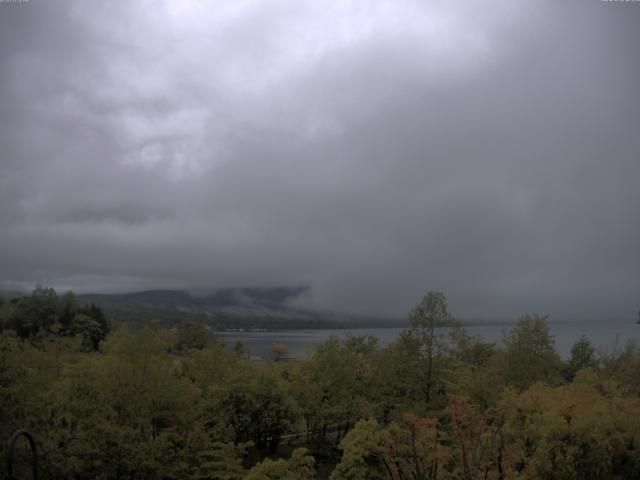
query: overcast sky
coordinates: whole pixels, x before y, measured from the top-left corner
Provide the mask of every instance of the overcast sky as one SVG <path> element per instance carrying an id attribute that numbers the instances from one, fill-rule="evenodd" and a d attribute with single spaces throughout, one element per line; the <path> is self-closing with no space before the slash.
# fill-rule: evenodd
<path id="1" fill-rule="evenodd" d="M 428 288 L 444 290 L 454 314 L 462 318 L 514 318 L 525 312 L 549 313 L 555 319 L 635 317 L 640 303 L 640 3 L 581 1 L 297 1 L 32 1 L 0 4 L 0 287 L 27 288 L 37 283 L 82 291 L 118 291 L 162 287 L 311 285 L 307 303 L 319 307 L 382 315 L 403 316 Z"/>

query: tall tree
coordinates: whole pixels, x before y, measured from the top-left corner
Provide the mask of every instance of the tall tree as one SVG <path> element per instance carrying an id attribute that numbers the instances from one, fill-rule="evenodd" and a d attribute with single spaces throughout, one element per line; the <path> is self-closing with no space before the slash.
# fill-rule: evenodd
<path id="1" fill-rule="evenodd" d="M 313 480 L 315 477 L 315 460 L 305 448 L 300 448 L 293 451 L 290 459 L 286 460 L 282 459 L 276 460 L 267 459 L 253 467 L 245 478 L 245 480 Z"/>
<path id="2" fill-rule="evenodd" d="M 460 325 L 450 313 L 448 309 L 445 295 L 438 291 L 428 291 L 420 303 L 412 309 L 409 315 L 410 327 L 402 332 L 398 341 L 400 348 L 408 354 L 413 365 L 411 371 L 419 375 L 418 382 L 427 405 L 432 402 L 435 388 L 444 386 L 442 376 L 447 364 L 446 358 L 451 352 L 454 336 Z"/>
<path id="3" fill-rule="evenodd" d="M 558 384 L 562 379 L 561 374 L 563 363 L 555 348 L 555 341 L 549 329 L 546 317 L 535 315 L 523 315 L 513 328 L 506 332 L 504 338 L 505 357 L 503 367 L 506 382 L 524 390 L 538 380 L 553 384 Z"/>
<path id="4" fill-rule="evenodd" d="M 580 370 L 587 368 L 594 368 L 598 366 L 598 361 L 596 357 L 596 350 L 589 340 L 583 335 L 579 340 L 575 342 L 571 350 L 571 355 L 565 370 L 565 376 L 568 381 L 572 381 Z"/>

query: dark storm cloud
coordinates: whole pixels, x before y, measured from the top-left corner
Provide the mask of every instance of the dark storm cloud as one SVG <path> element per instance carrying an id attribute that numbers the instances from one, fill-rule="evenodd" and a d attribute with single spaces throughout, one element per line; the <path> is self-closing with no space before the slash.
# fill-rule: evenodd
<path id="1" fill-rule="evenodd" d="M 122 290 L 145 287 L 310 284 L 313 305 L 400 316 L 429 288 L 444 289 L 460 317 L 511 317 L 527 311 L 550 313 L 559 318 L 632 316 L 640 301 L 640 188 L 640 62 L 638 52 L 640 5 L 597 2 L 338 2 L 334 7 L 324 2 L 69 2 L 53 4 L 35 1 L 0 4 L 0 104 L 2 115 L 0 177 L 0 281 L 9 286 L 44 283 L 84 290 Z"/>

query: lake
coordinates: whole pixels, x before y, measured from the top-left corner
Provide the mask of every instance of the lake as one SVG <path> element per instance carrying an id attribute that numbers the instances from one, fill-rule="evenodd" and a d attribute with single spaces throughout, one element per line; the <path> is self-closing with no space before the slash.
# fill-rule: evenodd
<path id="1" fill-rule="evenodd" d="M 356 329 L 297 330 L 234 332 L 219 332 L 218 334 L 228 346 L 232 346 L 236 341 L 240 341 L 246 346 L 253 357 L 268 358 L 272 356 L 272 344 L 285 344 L 288 348 L 288 356 L 303 357 L 311 353 L 314 347 L 334 335 L 340 337 L 370 335 L 378 338 L 380 346 L 386 346 L 397 338 L 401 328 L 358 328 Z M 572 346 L 582 335 L 586 336 L 601 353 L 613 353 L 621 350 L 629 340 L 640 340 L 640 326 L 631 321 L 571 322 L 549 322 L 550 329 L 555 338 L 556 348 L 563 358 L 568 358 Z M 464 326 L 469 334 L 479 336 L 486 341 L 500 343 L 503 337 L 503 332 L 513 326 L 508 324 L 483 324 L 479 323 Z"/>

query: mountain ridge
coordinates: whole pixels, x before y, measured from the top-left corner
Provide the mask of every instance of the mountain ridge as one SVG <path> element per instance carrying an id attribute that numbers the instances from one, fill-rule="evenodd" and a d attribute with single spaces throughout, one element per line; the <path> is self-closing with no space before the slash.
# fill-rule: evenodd
<path id="1" fill-rule="evenodd" d="M 231 287 L 214 289 L 202 294 L 194 294 L 187 290 L 173 289 L 155 289 L 114 294 L 87 293 L 77 295 L 78 302 L 82 304 L 94 303 L 102 308 L 117 323 L 125 323 L 138 324 L 154 320 L 165 324 L 174 325 L 187 320 L 201 321 L 217 329 L 302 329 L 347 328 L 370 326 L 397 326 L 401 324 L 398 320 L 384 319 L 327 311 L 310 309 L 292 305 L 292 302 L 308 291 L 309 287 L 302 286 L 288 287 Z"/>

